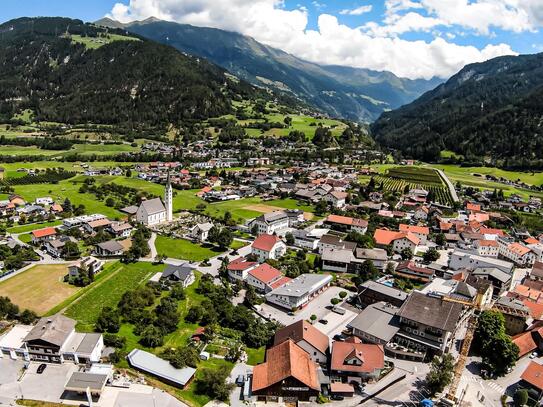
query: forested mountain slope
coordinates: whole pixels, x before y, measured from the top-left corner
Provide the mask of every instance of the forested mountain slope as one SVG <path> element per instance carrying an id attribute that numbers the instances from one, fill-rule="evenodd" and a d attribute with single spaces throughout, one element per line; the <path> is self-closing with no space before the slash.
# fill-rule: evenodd
<path id="1" fill-rule="evenodd" d="M 428 92 L 412 103 L 390 112 L 384 113 L 371 127 L 374 138 L 385 145 L 400 149 L 409 155 L 426 160 L 437 160 L 441 150 L 450 150 L 463 155 L 469 160 L 485 159 L 511 166 L 536 167 L 542 165 L 543 157 L 543 54 L 500 57 L 481 63 L 468 65 L 446 82 L 432 91 Z"/>

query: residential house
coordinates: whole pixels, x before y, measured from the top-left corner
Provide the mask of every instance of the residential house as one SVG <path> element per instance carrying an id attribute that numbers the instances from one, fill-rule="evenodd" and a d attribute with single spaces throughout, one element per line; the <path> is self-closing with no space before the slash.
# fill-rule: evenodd
<path id="1" fill-rule="evenodd" d="M 395 270 L 394 274 L 400 277 L 424 283 L 428 283 L 433 279 L 435 274 L 434 270 L 418 265 L 412 260 L 407 260 L 399 263 Z"/>
<path id="2" fill-rule="evenodd" d="M 52 240 L 48 240 L 44 243 L 44 247 L 45 251 L 53 257 L 57 258 L 62 257 L 64 248 L 67 242 L 77 243 L 77 240 L 70 236 L 60 236 L 57 238 Z"/>
<path id="3" fill-rule="evenodd" d="M 471 275 L 477 277 L 488 280 L 492 284 L 493 290 L 493 296 L 497 297 L 501 296 L 504 292 L 509 290 L 512 280 L 512 275 L 505 272 L 497 268 L 493 267 L 485 267 L 487 268 L 480 267 L 473 270 Z"/>
<path id="4" fill-rule="evenodd" d="M 300 320 L 277 331 L 274 337 L 274 346 L 278 345 L 290 339 L 305 351 L 306 351 L 312 361 L 316 363 L 326 365 L 328 359 L 330 347 L 329 341 L 329 337 L 316 328 L 311 324 L 304 320 Z"/>
<path id="5" fill-rule="evenodd" d="M 301 401 L 315 401 L 321 390 L 318 373 L 318 365 L 311 360 L 307 352 L 291 340 L 287 340 L 267 350 L 265 362 L 254 367 L 251 385 L 251 393 L 260 401 L 294 400 Z"/>
<path id="6" fill-rule="evenodd" d="M 343 241 L 339 236 L 331 234 L 324 234 L 320 239 L 317 246 L 319 254 L 322 255 L 325 249 L 346 249 L 351 251 L 354 251 L 356 247 L 356 243 L 352 242 Z"/>
<path id="7" fill-rule="evenodd" d="M 354 377 L 358 377 L 363 381 L 377 381 L 384 367 L 384 349 L 383 345 L 362 343 L 357 337 L 352 337 L 343 342 L 337 341 L 333 342 L 331 356 L 331 363 L 330 368 L 332 376 L 340 377 L 347 381 Z"/>
<path id="8" fill-rule="evenodd" d="M 406 249 L 410 249 L 414 254 L 417 248 L 420 243 L 420 239 L 414 234 L 410 232 L 397 232 L 384 229 L 376 229 L 374 233 L 374 239 L 378 247 L 385 248 L 391 245 L 394 252 L 399 253 Z"/>
<path id="9" fill-rule="evenodd" d="M 383 302 L 377 302 L 369 305 L 348 324 L 347 328 L 351 330 L 353 335 L 359 338 L 365 343 L 379 344 L 384 346 L 391 341 L 400 329 L 399 316 L 397 315 L 399 308 L 389 303 Z"/>
<path id="10" fill-rule="evenodd" d="M 289 282 L 291 279 L 282 275 L 280 271 L 266 263 L 263 263 L 248 272 L 247 280 L 246 281 L 248 285 L 253 287 L 257 291 L 263 293 L 268 293 L 277 288 Z"/>
<path id="11" fill-rule="evenodd" d="M 485 257 L 490 257 L 497 258 L 499 254 L 499 243 L 495 240 L 488 240 L 483 239 L 479 240 L 474 240 L 473 245 L 476 250 L 478 255 Z"/>
<path id="12" fill-rule="evenodd" d="M 116 238 L 129 238 L 133 230 L 133 228 L 131 224 L 127 222 L 112 222 L 109 226 L 108 231 L 113 234 Z"/>
<path id="13" fill-rule="evenodd" d="M 68 267 L 68 273 L 70 277 L 78 277 L 82 273 L 90 273 L 94 275 L 101 271 L 104 264 L 104 262 L 92 256 L 87 257 L 83 258 Z"/>
<path id="14" fill-rule="evenodd" d="M 520 387 L 528 389 L 529 400 L 532 404 L 537 405 L 543 398 L 543 365 L 540 364 L 534 361 L 530 361 L 529 365 L 526 368 L 522 374 L 519 384 Z"/>
<path id="15" fill-rule="evenodd" d="M 193 239 L 200 242 L 204 242 L 207 241 L 210 230 L 214 227 L 213 223 L 207 222 L 195 225 L 191 230 L 189 235 Z"/>
<path id="16" fill-rule="evenodd" d="M 294 244 L 295 246 L 303 249 L 307 249 L 312 252 L 317 249 L 320 238 L 314 235 L 310 232 L 304 229 L 296 229 L 291 232 L 294 238 Z"/>
<path id="17" fill-rule="evenodd" d="M 362 262 L 368 260 L 372 262 L 376 268 L 381 269 L 379 270 L 384 270 L 388 261 L 388 256 L 386 250 L 378 248 L 373 249 L 357 248 L 355 251 L 355 258 Z"/>
<path id="18" fill-rule="evenodd" d="M 263 234 L 256 238 L 251 247 L 251 253 L 256 256 L 259 262 L 262 263 L 269 259 L 277 259 L 283 256 L 286 252 L 287 247 L 285 243 L 276 235 Z"/>
<path id="19" fill-rule="evenodd" d="M 450 255 L 449 262 L 449 268 L 453 270 L 462 270 L 460 269 L 474 270 L 478 268 L 496 268 L 508 274 L 512 274 L 514 267 L 513 263 L 506 261 L 489 257 L 484 257 L 477 254 L 460 250 L 456 250 Z"/>
<path id="20" fill-rule="evenodd" d="M 419 240 L 421 245 L 425 245 L 427 242 L 427 238 L 430 232 L 429 233 L 429 228 L 425 226 L 419 226 L 403 224 L 399 224 L 399 231 L 408 234 L 406 233 L 411 233 L 415 235 Z"/>
<path id="21" fill-rule="evenodd" d="M 162 274 L 160 281 L 166 281 L 170 283 L 181 284 L 185 288 L 189 287 L 195 280 L 194 267 L 188 263 L 186 263 L 179 265 L 168 265 Z"/>
<path id="22" fill-rule="evenodd" d="M 264 214 L 256 218 L 247 225 L 251 229 L 256 228 L 257 234 L 266 234 L 270 235 L 281 232 L 289 227 L 289 216 L 283 211 L 276 211 Z"/>
<path id="23" fill-rule="evenodd" d="M 38 245 L 39 245 L 47 241 L 52 240 L 56 238 L 57 232 L 55 227 L 45 227 L 47 228 L 39 229 L 35 230 L 31 232 L 32 236 L 32 243 Z"/>
<path id="24" fill-rule="evenodd" d="M 100 230 L 106 229 L 110 227 L 112 223 L 109 219 L 105 218 L 100 219 L 92 220 L 83 224 L 83 226 L 84 230 L 88 233 L 94 233 L 99 231 Z"/>
<path id="25" fill-rule="evenodd" d="M 336 215 L 331 214 L 325 219 L 324 224 L 332 228 L 332 229 L 344 232 L 348 232 L 352 231 L 364 234 L 367 232 L 368 223 L 366 220 L 344 216 Z"/>
<path id="26" fill-rule="evenodd" d="M 503 296 L 498 298 L 498 299 L 494 304 L 493 309 L 499 311 L 504 316 L 506 333 L 511 336 L 517 335 L 523 332 L 531 322 L 530 309 L 524 305 L 522 301 L 518 299 Z"/>
<path id="27" fill-rule="evenodd" d="M 249 272 L 260 264 L 257 262 L 248 261 L 243 257 L 239 257 L 228 264 L 227 268 L 229 277 L 231 281 L 246 281 Z"/>
<path id="28" fill-rule="evenodd" d="M 396 307 L 401 307 L 406 300 L 408 296 L 405 292 L 388 285 L 370 280 L 365 282 L 359 287 L 358 298 L 359 304 L 364 308 L 370 305 L 380 302 L 384 302 L 392 305 Z"/>
<path id="29" fill-rule="evenodd" d="M 99 243 L 95 245 L 94 254 L 100 257 L 115 257 L 122 256 L 124 251 L 124 247 L 119 242 L 114 240 L 110 240 L 105 242 Z"/>
<path id="30" fill-rule="evenodd" d="M 533 265 L 536 260 L 536 256 L 534 252 L 528 247 L 520 243 L 516 242 L 511 243 L 504 239 L 498 239 L 499 248 L 499 252 L 500 256 L 515 263 L 516 265 L 525 267 Z"/>
<path id="31" fill-rule="evenodd" d="M 346 203 L 346 199 L 348 196 L 347 192 L 334 190 L 324 196 L 324 200 L 334 207 L 335 208 L 341 208 L 345 207 Z"/>

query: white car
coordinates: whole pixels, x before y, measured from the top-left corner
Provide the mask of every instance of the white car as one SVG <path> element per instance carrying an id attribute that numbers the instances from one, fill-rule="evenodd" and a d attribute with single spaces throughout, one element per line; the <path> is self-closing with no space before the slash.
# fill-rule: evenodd
<path id="1" fill-rule="evenodd" d="M 533 352 L 530 356 L 530 359 L 534 359 L 538 357 L 538 353 L 537 352 Z"/>

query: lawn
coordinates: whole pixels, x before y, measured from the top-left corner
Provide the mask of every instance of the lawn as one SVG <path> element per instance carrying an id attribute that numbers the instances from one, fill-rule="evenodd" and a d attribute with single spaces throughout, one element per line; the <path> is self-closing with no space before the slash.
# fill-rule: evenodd
<path id="1" fill-rule="evenodd" d="M 207 247 L 197 244 L 196 244 L 184 239 L 176 239 L 163 236 L 157 236 L 155 243 L 156 249 L 158 254 L 163 254 L 170 258 L 185 260 L 195 262 L 199 262 L 216 256 L 223 252 L 217 248 Z"/>
<path id="2" fill-rule="evenodd" d="M 275 206 L 286 209 L 299 209 L 310 213 L 314 211 L 313 206 L 303 203 L 295 199 L 289 198 L 285 199 L 277 199 L 263 202 L 268 205 Z"/>
<path id="3" fill-rule="evenodd" d="M 112 269 L 109 276 L 98 281 L 91 286 L 85 294 L 81 296 L 69 306 L 65 312 L 66 315 L 78 321 L 78 329 L 82 331 L 92 331 L 97 318 L 103 307 L 109 306 L 114 308 L 122 296 L 127 291 L 133 289 L 147 281 L 152 275 L 163 270 L 165 266 L 142 262 L 130 264 L 124 264 L 117 262 L 110 266 Z"/>
<path id="4" fill-rule="evenodd" d="M 50 265 L 37 265 L 0 283 L 0 296 L 8 296 L 18 307 L 31 309 L 40 315 L 44 314 L 49 310 L 73 295 L 80 289 L 62 281 L 63 277 L 67 274 L 67 265 Z"/>
<path id="5" fill-rule="evenodd" d="M 71 179 L 62 181 L 57 184 L 43 184 L 19 185 L 14 187 L 15 193 L 19 194 L 27 201 L 34 202 L 38 197 L 50 196 L 57 202 L 62 203 L 68 197 L 73 205 L 85 205 L 85 213 L 100 213 L 111 218 L 118 218 L 122 216 L 120 212 L 113 208 L 106 206 L 104 202 L 97 200 L 94 195 L 88 193 L 84 194 L 79 193 L 79 189 L 83 181 L 87 177 L 79 176 Z"/>
<path id="6" fill-rule="evenodd" d="M 13 234 L 30 232 L 34 230 L 52 226 L 57 226 L 63 223 L 59 220 L 55 220 L 53 221 L 43 222 L 39 223 L 35 223 L 23 225 L 19 225 L 8 228 L 7 231 L 8 232 Z"/>
<path id="7" fill-rule="evenodd" d="M 237 250 L 248 245 L 248 243 L 244 241 L 234 239 L 231 245 L 230 246 L 231 249 L 236 250 Z"/>
<path id="8" fill-rule="evenodd" d="M 248 357 L 247 364 L 253 366 L 254 366 L 260 363 L 264 362 L 265 356 L 266 347 L 262 345 L 262 347 L 257 349 L 253 348 L 247 348 L 246 350 Z"/>
<path id="9" fill-rule="evenodd" d="M 119 34 L 109 34 L 105 37 L 83 37 L 80 35 L 73 35 L 73 34 L 69 36 L 74 43 L 79 43 L 85 45 L 86 48 L 91 49 L 96 49 L 107 44 L 117 41 L 140 41 L 138 38 L 118 35 Z"/>
<path id="10" fill-rule="evenodd" d="M 18 239 L 24 243 L 30 243 L 32 239 L 32 235 L 29 233 L 25 233 L 18 236 Z"/>

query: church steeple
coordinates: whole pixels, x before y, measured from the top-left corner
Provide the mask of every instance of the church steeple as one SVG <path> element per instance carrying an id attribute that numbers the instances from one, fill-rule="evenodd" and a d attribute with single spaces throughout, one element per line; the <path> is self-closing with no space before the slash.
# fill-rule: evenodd
<path id="1" fill-rule="evenodd" d="M 164 202 L 166 209 L 166 221 L 171 222 L 173 219 L 173 189 L 171 183 L 170 176 L 170 172 L 168 171 L 167 179 L 166 184 L 165 191 Z"/>

